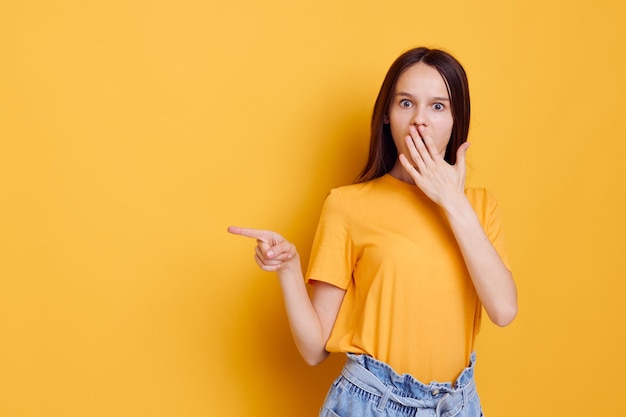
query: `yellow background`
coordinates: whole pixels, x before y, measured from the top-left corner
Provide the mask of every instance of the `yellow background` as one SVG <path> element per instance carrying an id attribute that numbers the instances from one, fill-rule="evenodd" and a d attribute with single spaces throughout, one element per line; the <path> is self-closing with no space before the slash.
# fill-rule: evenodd
<path id="1" fill-rule="evenodd" d="M 305 262 L 322 201 L 329 188 L 351 182 L 365 161 L 370 110 L 385 72 L 397 54 L 421 44 L 451 50 L 467 68 L 473 99 L 469 183 L 490 188 L 501 202 L 520 299 L 518 320 L 504 330 L 485 322 L 478 345 L 478 386 L 488 416 L 625 415 L 626 406 L 617 393 L 625 371 L 625 180 L 626 12 L 622 0 L 572 1 L 322 1 L 111 0 L 85 1 L 3 0 L 0 7 L 0 417 L 53 416 L 314 416 L 343 359 L 337 355 L 316 369 L 304 366 L 292 345 L 275 276 L 258 271 L 252 259 L 253 242 L 226 234 L 227 224 L 276 229 L 298 244 Z"/>

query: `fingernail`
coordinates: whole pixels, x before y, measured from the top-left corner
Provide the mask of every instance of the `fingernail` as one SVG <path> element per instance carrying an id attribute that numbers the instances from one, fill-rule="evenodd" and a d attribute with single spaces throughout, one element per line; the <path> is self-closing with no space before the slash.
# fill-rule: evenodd
<path id="1" fill-rule="evenodd" d="M 266 252 L 266 255 L 270 257 L 273 257 L 274 256 L 274 252 L 272 250 L 268 250 L 270 251 Z"/>

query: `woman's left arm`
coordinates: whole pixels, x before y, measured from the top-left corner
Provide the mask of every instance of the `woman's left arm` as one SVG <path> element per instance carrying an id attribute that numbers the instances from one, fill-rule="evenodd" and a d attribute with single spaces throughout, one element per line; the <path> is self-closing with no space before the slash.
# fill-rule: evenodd
<path id="1" fill-rule="evenodd" d="M 457 151 L 457 161 L 455 165 L 448 164 L 438 152 L 431 137 L 418 130 L 412 127 L 406 139 L 412 164 L 404 154 L 400 155 L 400 161 L 415 183 L 426 195 L 444 210 L 461 252 L 478 296 L 492 322 L 500 326 L 505 326 L 512 322 L 517 313 L 517 291 L 511 272 L 506 266 L 486 234 L 473 208 L 464 193 L 465 168 L 465 156 L 469 143 L 462 144 Z"/>
<path id="2" fill-rule="evenodd" d="M 500 326 L 505 326 L 511 323 L 517 314 L 517 292 L 511 271 L 507 268 L 486 234 L 477 216 L 467 198 L 463 194 L 455 200 L 447 201 L 443 207 L 461 252 L 479 298 L 492 322 Z"/>

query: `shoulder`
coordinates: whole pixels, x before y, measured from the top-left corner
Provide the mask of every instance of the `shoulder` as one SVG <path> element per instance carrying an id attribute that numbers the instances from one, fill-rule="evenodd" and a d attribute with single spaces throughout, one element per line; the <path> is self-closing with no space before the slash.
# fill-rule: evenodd
<path id="1" fill-rule="evenodd" d="M 327 195 L 327 199 L 337 199 L 350 200 L 364 196 L 370 195 L 378 189 L 380 188 L 380 179 L 375 179 L 370 181 L 339 186 L 331 189 Z"/>
<path id="2" fill-rule="evenodd" d="M 496 197 L 490 191 L 485 188 L 466 188 L 465 194 L 476 213 L 480 216 L 484 216 L 489 217 L 498 210 L 498 203 Z"/>
<path id="3" fill-rule="evenodd" d="M 469 201 L 473 204 L 486 204 L 488 205 L 497 203 L 495 196 L 491 192 L 485 188 L 481 187 L 474 187 L 470 188 L 466 188 L 464 192 Z"/>
<path id="4" fill-rule="evenodd" d="M 494 194 L 485 188 L 468 188 L 464 191 L 475 212 L 483 225 L 496 224 L 500 222 L 500 210 L 498 202 Z"/>
<path id="5" fill-rule="evenodd" d="M 367 207 L 378 206 L 381 199 L 380 187 L 377 180 L 373 180 L 367 182 L 344 185 L 330 189 L 324 201 L 322 212 L 325 216 L 330 215 L 348 217 L 352 218 L 368 211 Z"/>

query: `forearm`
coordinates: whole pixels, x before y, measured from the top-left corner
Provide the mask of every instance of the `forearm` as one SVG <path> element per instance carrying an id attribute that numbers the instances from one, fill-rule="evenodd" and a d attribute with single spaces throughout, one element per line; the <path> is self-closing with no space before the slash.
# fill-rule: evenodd
<path id="1" fill-rule="evenodd" d="M 444 209 L 479 298 L 491 320 L 499 326 L 506 326 L 514 319 L 517 313 L 517 290 L 511 274 L 487 236 L 468 200 L 464 197 L 458 198 L 452 204 L 448 204 Z"/>
<path id="2" fill-rule="evenodd" d="M 255 249 L 255 261 L 262 270 L 277 273 L 282 290 L 287 316 L 295 343 L 304 360 L 311 365 L 316 365 L 325 359 L 328 355 L 325 346 L 330 334 L 345 294 L 345 290 L 324 282 L 317 282 L 310 298 L 303 278 L 302 269 L 298 253 L 294 245 L 277 233 L 272 231 L 232 226 L 228 226 L 229 233 L 256 239 L 257 245 Z"/>
<path id="3" fill-rule="evenodd" d="M 283 265 L 277 272 L 282 290 L 286 312 L 292 335 L 297 348 L 306 363 L 310 365 L 317 365 L 329 356 L 325 346 L 330 330 L 325 330 L 309 296 L 303 277 L 299 256 L 296 255 L 293 259 Z"/>

